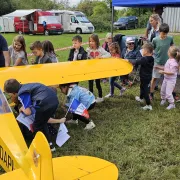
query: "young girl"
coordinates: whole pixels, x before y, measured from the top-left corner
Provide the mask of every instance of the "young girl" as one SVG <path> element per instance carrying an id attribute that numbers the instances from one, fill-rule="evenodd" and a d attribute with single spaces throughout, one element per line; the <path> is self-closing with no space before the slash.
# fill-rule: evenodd
<path id="1" fill-rule="evenodd" d="M 166 103 L 166 99 L 169 103 L 169 106 L 165 109 L 169 110 L 175 108 L 174 99 L 172 93 L 175 87 L 176 82 L 177 78 L 177 75 L 179 67 L 180 55 L 180 51 L 177 47 L 173 46 L 171 46 L 168 51 L 168 54 L 169 58 L 164 67 L 158 66 L 155 67 L 158 69 L 160 69 L 159 73 L 164 74 L 164 78 L 163 83 L 161 89 L 161 99 L 162 99 L 160 104 L 163 105 Z"/>
<path id="2" fill-rule="evenodd" d="M 58 60 L 55 53 L 53 45 L 50 41 L 46 40 L 42 42 L 43 50 L 45 55 L 49 56 L 50 60 L 51 58 L 52 63 L 57 63 L 58 61 Z"/>
<path id="3" fill-rule="evenodd" d="M 109 53 L 106 51 L 101 47 L 100 48 L 100 44 L 98 36 L 99 35 L 93 34 L 91 36 L 90 34 L 89 41 L 89 48 L 87 48 L 88 58 L 91 59 L 106 58 L 111 57 L 110 53 Z M 100 79 L 96 79 L 95 82 L 96 82 L 96 86 L 98 90 L 98 94 L 99 96 L 96 100 L 97 104 L 99 102 L 102 102 L 104 100 L 102 96 L 102 90 L 100 82 Z M 93 94 L 93 86 L 94 80 L 89 80 L 89 89 Z"/>
<path id="4" fill-rule="evenodd" d="M 110 93 L 104 97 L 107 97 L 105 98 L 113 97 L 114 93 L 114 87 L 117 87 L 120 91 L 120 95 L 121 97 L 123 93 L 126 89 L 121 86 L 117 83 L 115 81 L 117 77 L 112 77 L 109 79 L 110 87 Z M 119 58 L 120 58 L 120 48 L 118 44 L 119 43 L 113 42 L 115 43 L 111 43 L 109 46 L 109 51 L 112 57 Z"/>
<path id="5" fill-rule="evenodd" d="M 25 41 L 23 36 L 19 35 L 17 36 L 13 39 L 13 42 L 11 46 L 9 46 L 9 52 L 12 62 L 13 66 L 16 66 L 27 65 L 28 63 L 26 50 L 26 46 Z"/>

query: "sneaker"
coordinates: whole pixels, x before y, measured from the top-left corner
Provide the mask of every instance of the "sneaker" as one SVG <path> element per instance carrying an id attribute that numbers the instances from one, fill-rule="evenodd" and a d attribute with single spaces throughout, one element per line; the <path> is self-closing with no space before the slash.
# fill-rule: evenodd
<path id="1" fill-rule="evenodd" d="M 151 105 L 147 105 L 141 108 L 144 110 L 152 110 L 152 106 Z"/>
<path id="2" fill-rule="evenodd" d="M 167 100 L 161 100 L 160 106 L 161 104 L 161 106 L 165 105 L 166 101 Z"/>
<path id="3" fill-rule="evenodd" d="M 141 98 L 137 96 L 136 95 L 135 100 L 141 103 L 145 102 L 144 101 L 143 99 L 139 99 Z"/>
<path id="4" fill-rule="evenodd" d="M 86 130 L 90 130 L 96 127 L 95 126 L 95 125 L 93 121 L 91 120 L 86 126 L 84 129 Z"/>
<path id="5" fill-rule="evenodd" d="M 51 152 L 55 152 L 56 150 L 55 146 L 52 144 L 52 142 L 49 143 L 51 151 Z"/>
<path id="6" fill-rule="evenodd" d="M 167 110 L 174 109 L 175 108 L 175 104 L 168 104 L 170 105 L 166 108 Z"/>
<path id="7" fill-rule="evenodd" d="M 97 103 L 103 102 L 104 100 L 104 98 L 101 98 L 97 97 L 96 102 Z"/>
<path id="8" fill-rule="evenodd" d="M 120 96 L 124 95 L 123 94 L 126 90 L 127 89 L 123 87 L 120 91 Z"/>
<path id="9" fill-rule="evenodd" d="M 64 123 L 69 124 L 74 124 L 78 125 L 78 119 L 76 120 L 70 119 L 72 120 L 68 120 Z"/>
<path id="10" fill-rule="evenodd" d="M 113 97 L 113 95 L 109 93 L 109 94 L 106 95 L 105 98 Z"/>

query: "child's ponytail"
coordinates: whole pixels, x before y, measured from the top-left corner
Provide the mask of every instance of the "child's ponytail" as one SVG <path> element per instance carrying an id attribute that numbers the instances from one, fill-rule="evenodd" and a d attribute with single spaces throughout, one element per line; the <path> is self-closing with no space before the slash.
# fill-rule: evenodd
<path id="1" fill-rule="evenodd" d="M 171 57 L 175 59 L 176 59 L 177 62 L 180 63 L 180 49 L 179 48 L 175 46 L 172 46 L 170 47 L 168 52 Z"/>
<path id="2" fill-rule="evenodd" d="M 176 56 L 175 58 L 179 64 L 180 60 L 180 51 L 178 51 Z"/>

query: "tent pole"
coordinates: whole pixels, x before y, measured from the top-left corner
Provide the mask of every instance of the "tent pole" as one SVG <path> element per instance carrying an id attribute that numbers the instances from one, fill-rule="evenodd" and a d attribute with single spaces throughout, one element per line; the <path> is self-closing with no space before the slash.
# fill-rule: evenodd
<path id="1" fill-rule="evenodd" d="M 112 6 L 112 18 L 111 22 L 112 20 L 111 24 L 111 28 L 112 38 L 113 36 L 113 29 L 114 17 L 114 6 Z"/>

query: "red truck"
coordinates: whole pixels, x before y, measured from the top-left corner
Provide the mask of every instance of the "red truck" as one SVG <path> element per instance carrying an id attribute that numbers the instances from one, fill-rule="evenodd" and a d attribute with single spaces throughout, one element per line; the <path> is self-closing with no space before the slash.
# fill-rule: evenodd
<path id="1" fill-rule="evenodd" d="M 63 32 L 63 28 L 56 18 L 52 13 L 40 10 L 16 10 L 15 12 L 5 15 L 2 17 L 10 18 L 14 18 L 14 30 L 20 34 L 24 33 L 39 34 L 43 34 L 47 35 L 52 34 L 62 34 Z"/>

